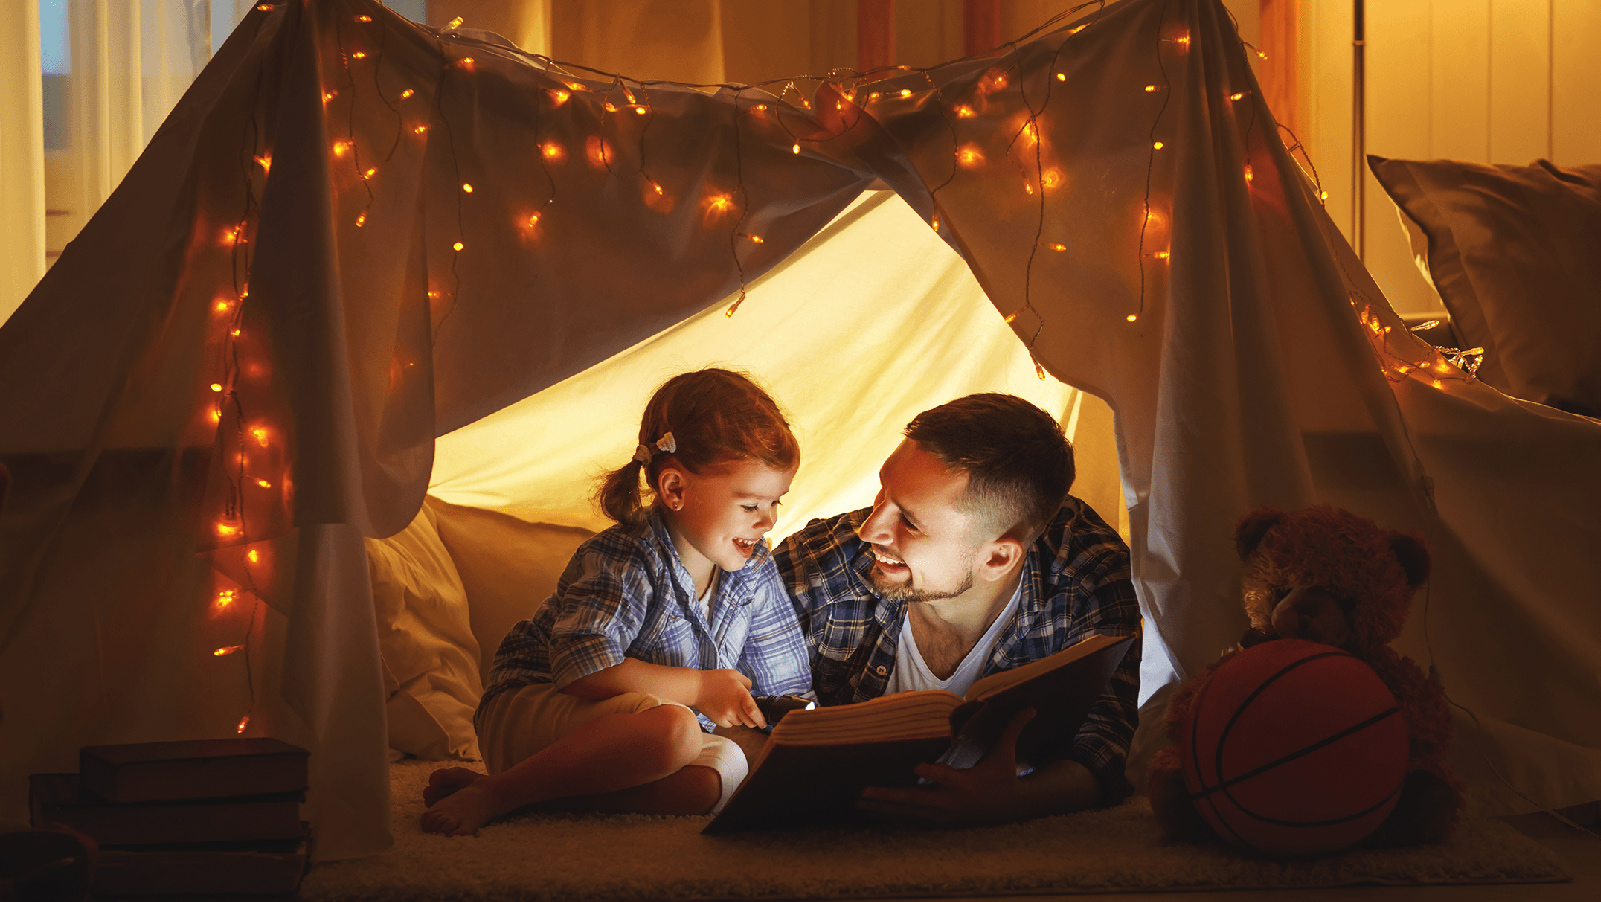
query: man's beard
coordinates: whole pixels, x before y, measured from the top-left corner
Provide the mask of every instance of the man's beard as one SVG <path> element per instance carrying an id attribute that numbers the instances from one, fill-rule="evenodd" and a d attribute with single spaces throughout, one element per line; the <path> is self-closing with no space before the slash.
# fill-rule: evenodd
<path id="1" fill-rule="evenodd" d="M 934 601 L 957 597 L 971 589 L 975 583 L 971 569 L 966 573 L 960 586 L 949 591 L 917 588 L 908 583 L 886 584 L 880 572 L 876 568 L 870 572 L 870 581 L 882 599 L 894 601 L 902 601 L 914 604 Z"/>

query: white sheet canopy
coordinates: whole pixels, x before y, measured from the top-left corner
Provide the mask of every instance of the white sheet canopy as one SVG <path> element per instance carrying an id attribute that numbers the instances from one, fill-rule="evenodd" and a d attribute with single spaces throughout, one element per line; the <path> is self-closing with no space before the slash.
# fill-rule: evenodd
<path id="1" fill-rule="evenodd" d="M 1457 764 L 1482 811 L 1601 799 L 1600 423 L 1499 395 L 1446 363 L 1403 328 L 1334 228 L 1276 133 L 1227 13 L 1217 0 L 1129 0 L 984 58 L 817 82 L 708 91 L 565 70 L 480 33 L 430 33 L 368 0 L 283 0 L 258 6 L 199 77 L 114 194 L 0 332 L 0 455 L 16 478 L 0 522 L 0 819 L 19 819 L 27 773 L 73 768 L 81 744 L 265 732 L 312 748 L 311 815 L 323 859 L 373 853 L 389 843 L 382 683 L 363 539 L 403 529 L 427 493 L 553 522 L 598 526 L 584 500 L 589 477 L 624 455 L 644 395 L 671 371 L 718 361 L 754 371 L 793 412 L 805 458 L 782 529 L 861 503 L 909 414 L 970 390 L 1018 391 L 1063 415 L 1089 450 L 1111 427 L 1072 385 L 1109 403 L 1150 660 L 1171 662 L 1177 678 L 1208 662 L 1241 631 L 1232 525 L 1249 508 L 1330 502 L 1424 536 L 1436 571 L 1400 645 L 1441 676 L 1458 708 Z M 1080 488 L 1114 522 L 1118 477 L 1091 463 Z M 1146 695 L 1174 676 L 1148 666 Z"/>

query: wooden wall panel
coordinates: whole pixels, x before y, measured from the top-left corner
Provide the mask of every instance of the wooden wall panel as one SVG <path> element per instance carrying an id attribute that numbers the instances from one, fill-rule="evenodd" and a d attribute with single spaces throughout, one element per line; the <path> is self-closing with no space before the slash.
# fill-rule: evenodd
<path id="1" fill-rule="evenodd" d="M 1429 78 L 1431 83 L 1430 142 L 1427 157 L 1478 160 L 1489 159 L 1489 113 L 1491 0 L 1451 0 L 1431 3 L 1432 41 Z"/>
<path id="2" fill-rule="evenodd" d="M 1552 160 L 1560 165 L 1601 164 L 1601 51 L 1601 2 L 1557 2 L 1553 7 L 1552 46 L 1553 94 L 1552 99 L 1553 121 Z"/>
<path id="3" fill-rule="evenodd" d="M 1551 0 L 1493 0 L 1490 11 L 1489 162 L 1524 165 L 1536 159 L 1550 156 L 1551 122 Z"/>

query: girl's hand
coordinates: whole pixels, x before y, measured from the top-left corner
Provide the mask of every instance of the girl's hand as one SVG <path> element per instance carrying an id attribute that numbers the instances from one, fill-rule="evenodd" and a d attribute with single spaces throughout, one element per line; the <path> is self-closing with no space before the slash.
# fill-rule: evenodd
<path id="1" fill-rule="evenodd" d="M 749 690 L 752 684 L 750 679 L 738 671 L 729 669 L 698 671 L 699 686 L 693 706 L 719 727 L 743 726 L 761 729 L 765 727 L 765 721 Z"/>

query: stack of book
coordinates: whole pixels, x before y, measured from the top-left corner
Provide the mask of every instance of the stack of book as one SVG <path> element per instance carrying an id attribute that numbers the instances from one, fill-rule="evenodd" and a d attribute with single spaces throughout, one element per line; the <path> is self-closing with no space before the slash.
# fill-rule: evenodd
<path id="1" fill-rule="evenodd" d="M 93 883 L 94 895 L 210 895 L 293 896 L 306 867 L 308 831 L 299 814 L 307 783 L 308 754 L 304 749 L 270 738 L 236 738 L 84 747 L 78 774 L 37 774 L 30 776 L 30 807 L 34 827 L 60 823 L 94 839 L 100 847 Z"/>

